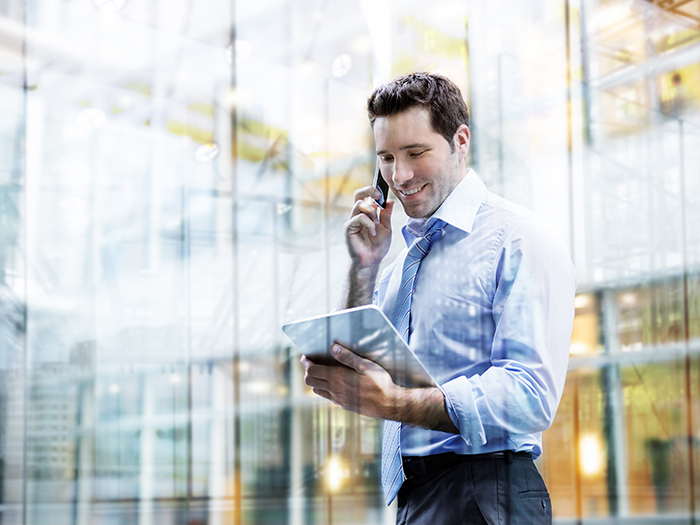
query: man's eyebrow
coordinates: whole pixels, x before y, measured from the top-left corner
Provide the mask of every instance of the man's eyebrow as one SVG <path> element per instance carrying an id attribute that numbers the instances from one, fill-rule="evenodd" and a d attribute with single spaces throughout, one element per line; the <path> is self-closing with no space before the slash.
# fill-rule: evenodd
<path id="1" fill-rule="evenodd" d="M 399 150 L 402 151 L 412 149 L 430 149 L 429 145 L 421 143 L 413 143 L 411 144 L 405 145 L 400 147 Z M 387 150 L 381 150 L 376 152 L 377 157 L 378 156 L 383 155 L 389 153 Z"/>

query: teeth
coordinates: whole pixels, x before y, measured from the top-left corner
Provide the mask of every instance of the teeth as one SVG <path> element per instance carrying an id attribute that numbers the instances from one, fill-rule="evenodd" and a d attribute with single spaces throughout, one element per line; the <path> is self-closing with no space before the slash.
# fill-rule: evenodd
<path id="1" fill-rule="evenodd" d="M 401 191 L 401 193 L 407 196 L 409 196 L 414 194 L 420 191 L 425 186 L 421 186 L 421 187 L 411 190 Z"/>

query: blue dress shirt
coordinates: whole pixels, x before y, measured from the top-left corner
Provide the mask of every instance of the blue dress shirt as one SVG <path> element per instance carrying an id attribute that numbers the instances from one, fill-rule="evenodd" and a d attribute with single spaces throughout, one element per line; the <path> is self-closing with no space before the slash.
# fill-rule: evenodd
<path id="1" fill-rule="evenodd" d="M 472 454 L 508 450 L 531 452 L 536 459 L 541 453 L 541 432 L 551 425 L 561 397 L 566 375 L 574 313 L 576 274 L 566 247 L 556 232 L 533 212 L 490 193 L 471 169 L 433 215 L 447 222 L 443 235 L 424 259 L 418 273 L 411 309 L 410 346 L 445 394 L 448 415 L 459 431 L 459 435 L 402 425 L 401 448 L 403 456 L 420 456 L 449 452 Z M 374 294 L 374 302 L 390 316 L 397 295 L 406 248 L 383 273 Z M 408 246 L 420 235 L 425 219 L 409 219 L 401 231 Z"/>

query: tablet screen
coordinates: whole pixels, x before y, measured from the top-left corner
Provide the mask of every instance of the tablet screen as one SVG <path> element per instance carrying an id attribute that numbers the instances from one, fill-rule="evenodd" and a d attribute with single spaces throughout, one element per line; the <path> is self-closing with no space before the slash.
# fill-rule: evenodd
<path id="1" fill-rule="evenodd" d="M 396 384 L 409 387 L 435 386 L 434 381 L 398 333 L 395 328 L 379 308 L 374 305 L 367 305 L 299 321 L 284 325 L 282 329 L 300 351 L 315 363 L 327 365 L 341 365 L 330 355 L 330 347 L 335 341 L 356 353 L 377 363 L 389 372 Z"/>

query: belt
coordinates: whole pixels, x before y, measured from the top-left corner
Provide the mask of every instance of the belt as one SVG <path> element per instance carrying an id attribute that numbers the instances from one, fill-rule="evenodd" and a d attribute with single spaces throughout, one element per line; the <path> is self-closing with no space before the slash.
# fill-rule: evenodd
<path id="1" fill-rule="evenodd" d="M 532 455 L 528 452 L 516 452 L 508 450 L 504 451 L 481 454 L 457 454 L 452 452 L 425 456 L 403 456 L 403 463 L 404 472 L 407 480 L 419 476 L 426 475 L 433 472 L 444 469 L 459 463 L 478 460 L 489 459 L 501 459 L 510 464 L 516 459 L 532 460 Z"/>

